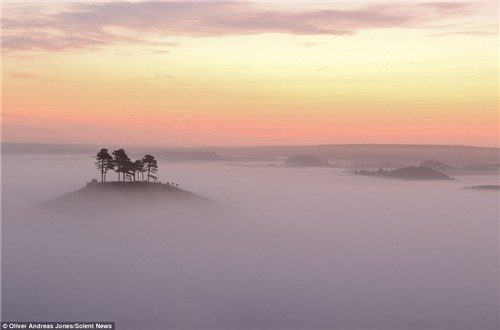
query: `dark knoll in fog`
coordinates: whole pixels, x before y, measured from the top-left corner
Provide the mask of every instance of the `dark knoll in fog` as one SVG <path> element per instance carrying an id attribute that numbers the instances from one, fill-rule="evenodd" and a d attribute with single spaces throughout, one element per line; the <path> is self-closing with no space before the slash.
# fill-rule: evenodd
<path id="1" fill-rule="evenodd" d="M 432 160 L 428 160 L 423 162 L 419 165 L 422 167 L 426 167 L 439 172 L 448 173 L 456 172 L 458 169 L 457 167 L 451 166 L 443 162 Z"/>
<path id="2" fill-rule="evenodd" d="M 285 163 L 286 166 L 299 167 L 329 167 L 333 165 L 331 165 L 319 158 L 313 156 L 307 155 L 300 155 L 296 156 L 288 157 Z"/>
<path id="3" fill-rule="evenodd" d="M 458 167 L 452 166 L 440 161 L 428 160 L 421 163 L 420 166 L 429 168 L 434 170 L 440 172 L 447 174 L 496 174 L 500 173 L 500 164 L 485 164 L 465 165 Z"/>
<path id="4" fill-rule="evenodd" d="M 484 190 L 496 191 L 500 191 L 500 185 L 480 185 L 476 186 L 468 187 L 468 188 Z"/>
<path id="5" fill-rule="evenodd" d="M 380 169 L 377 171 L 356 171 L 353 173 L 364 175 L 390 178 L 412 180 L 451 180 L 454 179 L 444 174 L 426 167 L 405 167 L 400 169 L 392 170 L 388 170 Z"/>
<path id="6" fill-rule="evenodd" d="M 102 210 L 118 208 L 122 209 L 133 208 L 145 208 L 153 206 L 166 206 L 185 203 L 209 206 L 216 206 L 216 203 L 206 198 L 171 185 L 159 183 L 139 182 L 106 182 L 102 183 L 92 183 L 81 189 L 44 202 L 34 208 L 39 210 L 64 211 Z"/>

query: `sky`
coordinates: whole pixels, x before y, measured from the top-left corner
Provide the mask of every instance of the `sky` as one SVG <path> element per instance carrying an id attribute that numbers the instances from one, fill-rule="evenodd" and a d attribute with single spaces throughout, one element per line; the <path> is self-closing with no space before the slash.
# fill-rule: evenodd
<path id="1" fill-rule="evenodd" d="M 452 144 L 499 147 L 499 105 L 498 2 L 469 1 L 465 2 L 374 2 L 201 1 L 195 2 L 86 2 L 82 1 L 24 2 L 4 1 L 2 11 L 2 142 L 78 143 L 103 145 L 180 146 L 234 145 L 288 145 L 357 143 Z"/>

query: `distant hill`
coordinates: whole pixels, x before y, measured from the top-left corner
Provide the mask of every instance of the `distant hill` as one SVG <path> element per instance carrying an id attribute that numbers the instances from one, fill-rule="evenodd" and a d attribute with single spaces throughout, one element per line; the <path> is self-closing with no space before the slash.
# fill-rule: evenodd
<path id="1" fill-rule="evenodd" d="M 307 155 L 299 155 L 297 156 L 293 156 L 286 159 L 285 164 L 286 166 L 299 167 L 330 167 L 331 165 L 319 158 L 313 156 Z"/>
<path id="2" fill-rule="evenodd" d="M 439 172 L 448 173 L 453 172 L 457 170 L 457 168 L 453 166 L 451 166 L 443 162 L 432 160 L 428 160 L 421 163 L 420 166 L 429 168 Z"/>
<path id="3" fill-rule="evenodd" d="M 450 180 L 454 179 L 447 175 L 434 170 L 429 168 L 420 166 L 421 167 L 407 167 L 401 168 L 394 170 L 388 170 L 380 169 L 377 171 L 356 171 L 353 173 L 364 175 L 390 178 L 410 180 Z"/>
<path id="4" fill-rule="evenodd" d="M 190 152 L 168 151 L 156 152 L 157 157 L 163 159 L 170 161 L 176 162 L 195 161 L 226 161 L 233 160 L 229 157 L 221 156 L 214 152 L 207 152 L 209 151 L 201 152 Z"/>
<path id="5" fill-rule="evenodd" d="M 458 167 L 452 166 L 440 161 L 428 160 L 421 163 L 420 166 L 427 167 L 440 172 L 447 174 L 496 174 L 500 173 L 500 164 L 482 164 L 466 165 Z"/>
<path id="6" fill-rule="evenodd" d="M 469 188 L 482 190 L 499 191 L 500 191 L 500 185 L 481 185 L 477 186 L 467 187 Z"/>
<path id="7" fill-rule="evenodd" d="M 470 174 L 499 174 L 500 172 L 500 164 L 476 164 L 474 165 L 466 165 L 461 168 L 467 173 Z"/>
<path id="8" fill-rule="evenodd" d="M 36 206 L 35 209 L 40 210 L 77 212 L 90 212 L 104 210 L 139 208 L 158 207 L 173 205 L 181 205 L 186 204 L 193 205 L 216 206 L 216 203 L 206 198 L 171 185 L 159 183 L 139 182 L 106 182 L 102 183 L 89 184 L 85 187 L 75 191 L 47 201 Z"/>

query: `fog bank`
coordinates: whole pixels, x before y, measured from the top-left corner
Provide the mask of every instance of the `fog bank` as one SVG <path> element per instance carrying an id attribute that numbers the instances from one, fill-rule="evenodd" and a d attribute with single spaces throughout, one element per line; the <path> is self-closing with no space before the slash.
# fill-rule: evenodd
<path id="1" fill-rule="evenodd" d="M 61 210 L 26 210 L 38 203 L 77 189 L 97 175 L 90 156 L 31 156 L 4 156 L 2 182 L 2 319 L 7 320 L 65 321 L 100 320 L 115 321 L 118 328 L 209 329 L 347 329 L 487 329 L 498 328 L 498 232 L 499 207 L 498 193 L 462 189 L 466 186 L 498 183 L 498 176 L 462 176 L 459 180 L 440 182 L 413 182 L 358 176 L 339 168 L 290 168 L 211 163 L 160 163 L 159 179 L 164 182 L 177 182 L 181 188 L 209 198 L 226 207 L 223 211 L 210 212 L 194 207 L 122 205 L 71 214 Z"/>

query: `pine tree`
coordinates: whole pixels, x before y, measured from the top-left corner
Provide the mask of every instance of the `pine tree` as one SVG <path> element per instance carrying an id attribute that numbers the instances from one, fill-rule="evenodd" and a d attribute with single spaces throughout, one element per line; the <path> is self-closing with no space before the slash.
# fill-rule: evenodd
<path id="1" fill-rule="evenodd" d="M 112 156 L 108 153 L 108 150 L 103 148 L 97 153 L 96 157 L 96 161 L 95 163 L 101 175 L 101 182 L 105 182 L 106 180 L 106 175 L 108 170 L 114 168 L 113 160 Z"/>
<path id="2" fill-rule="evenodd" d="M 136 180 L 135 173 L 137 172 L 139 176 L 139 172 L 142 176 L 142 181 L 144 181 L 144 178 L 145 166 L 141 159 L 134 161 L 135 172 L 134 173 L 134 181 Z"/>
<path id="3" fill-rule="evenodd" d="M 125 178 L 124 180 L 127 179 L 131 182 L 133 178 L 135 182 L 135 171 L 136 171 L 135 167 L 135 163 L 129 160 L 128 160 L 124 162 L 123 171 Z"/>
<path id="4" fill-rule="evenodd" d="M 128 169 L 130 159 L 124 150 L 125 149 L 118 149 L 120 150 L 116 150 L 113 152 L 114 160 L 115 170 L 118 174 L 118 181 L 120 181 L 120 173 L 123 173 L 123 179 L 125 182 L 125 175 Z"/>
<path id="5" fill-rule="evenodd" d="M 152 178 L 155 180 L 158 178 L 153 174 L 157 173 L 158 167 L 157 162 L 154 156 L 150 155 L 145 155 L 142 159 L 143 165 L 144 163 L 145 170 L 147 173 L 147 181 L 150 182 L 150 178 Z"/>

